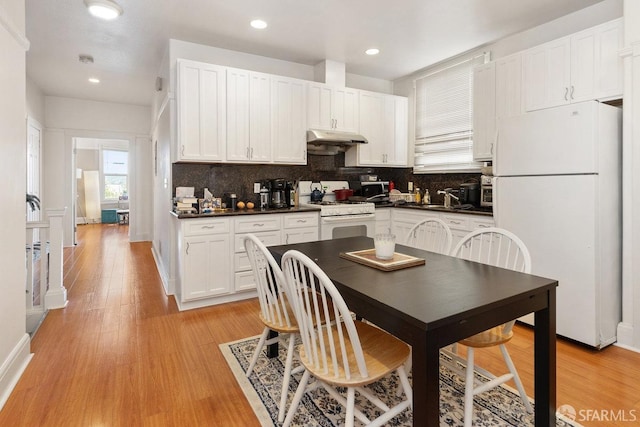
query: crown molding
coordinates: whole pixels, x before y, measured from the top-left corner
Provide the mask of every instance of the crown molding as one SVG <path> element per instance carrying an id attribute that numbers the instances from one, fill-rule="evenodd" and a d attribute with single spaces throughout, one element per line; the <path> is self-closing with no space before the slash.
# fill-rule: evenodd
<path id="1" fill-rule="evenodd" d="M 30 42 L 26 37 L 18 28 L 13 22 L 8 15 L 4 8 L 0 5 L 0 27 L 3 27 L 14 39 L 18 44 L 24 51 L 28 51 L 30 47 Z"/>

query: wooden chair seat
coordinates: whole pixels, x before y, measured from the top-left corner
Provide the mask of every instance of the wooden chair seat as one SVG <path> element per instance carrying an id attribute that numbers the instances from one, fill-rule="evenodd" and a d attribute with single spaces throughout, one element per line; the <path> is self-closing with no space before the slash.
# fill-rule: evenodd
<path id="1" fill-rule="evenodd" d="M 358 334 L 368 372 L 368 376 L 364 378 L 360 376 L 358 372 L 351 372 L 351 378 L 347 378 L 341 360 L 339 374 L 327 373 L 310 363 L 302 345 L 298 349 L 300 358 L 306 369 L 310 371 L 313 376 L 325 382 L 338 386 L 356 387 L 372 383 L 382 378 L 392 372 L 406 361 L 410 354 L 410 347 L 404 342 L 372 325 L 359 321 L 354 321 Z M 348 352 L 349 366 L 356 366 L 355 353 Z M 334 345 L 339 345 L 338 333 L 334 325 Z M 347 348 L 351 348 L 351 343 L 345 330 L 345 341 Z M 330 354 L 326 354 L 329 366 L 333 366 L 333 361 Z M 329 348 L 328 344 L 324 347 Z"/>
<path id="2" fill-rule="evenodd" d="M 480 348 L 485 347 L 489 347 L 505 343 L 511 340 L 513 333 L 512 331 L 505 332 L 503 324 L 459 341 L 459 343 L 468 347 Z"/>
<path id="3" fill-rule="evenodd" d="M 289 323 L 281 321 L 285 317 L 281 317 L 277 319 L 268 319 L 261 311 L 259 316 L 264 325 L 270 329 L 276 332 L 286 334 L 294 333 L 298 333 L 299 329 L 297 323 L 295 319 L 295 315 L 293 309 L 289 303 L 285 298 L 284 302 L 277 302 L 282 308 L 283 304 L 288 315 Z"/>

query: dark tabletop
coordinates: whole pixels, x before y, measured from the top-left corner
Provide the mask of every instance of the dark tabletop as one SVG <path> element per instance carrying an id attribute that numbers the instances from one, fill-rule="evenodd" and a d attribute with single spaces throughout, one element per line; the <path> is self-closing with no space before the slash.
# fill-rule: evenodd
<path id="1" fill-rule="evenodd" d="M 385 272 L 341 258 L 337 253 L 373 248 L 373 239 L 365 237 L 350 238 L 268 247 L 277 260 L 289 249 L 297 249 L 313 259 L 330 277 L 338 286 L 366 295 L 372 304 L 383 304 L 421 329 L 425 330 L 437 327 L 441 324 L 464 319 L 481 311 L 493 310 L 529 293 L 533 295 L 545 289 L 557 286 L 557 281 L 481 264 L 400 245 L 396 245 L 396 252 L 426 259 L 424 265 L 389 272 Z"/>

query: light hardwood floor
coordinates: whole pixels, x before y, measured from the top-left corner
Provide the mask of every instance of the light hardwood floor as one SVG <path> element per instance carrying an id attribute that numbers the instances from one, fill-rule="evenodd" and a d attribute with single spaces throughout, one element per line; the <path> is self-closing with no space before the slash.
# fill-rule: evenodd
<path id="1" fill-rule="evenodd" d="M 260 426 L 218 349 L 218 344 L 259 334 L 263 328 L 258 316 L 257 299 L 184 312 L 178 312 L 173 296 L 165 296 L 150 250 L 150 243 L 128 243 L 128 227 L 116 225 L 85 225 L 79 227 L 79 246 L 65 250 L 65 282 L 69 295 L 69 305 L 65 309 L 51 311 L 32 340 L 33 359 L 0 414 L 0 426 Z M 560 340 L 558 344 L 558 406 L 565 404 L 574 406 L 584 426 L 623 426 L 640 425 L 640 355 L 614 346 L 598 352 Z M 533 357 L 532 332 L 526 327 L 517 327 L 516 335 L 509 347 L 529 395 L 533 395 Z M 490 369 L 503 369 L 498 351 L 478 351 L 478 362 Z M 636 421 L 610 421 L 613 417 L 629 419 L 635 415 Z"/>

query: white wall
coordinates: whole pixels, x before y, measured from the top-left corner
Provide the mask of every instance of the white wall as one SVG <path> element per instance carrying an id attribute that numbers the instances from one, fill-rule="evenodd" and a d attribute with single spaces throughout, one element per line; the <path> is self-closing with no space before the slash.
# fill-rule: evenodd
<path id="1" fill-rule="evenodd" d="M 73 138 L 90 138 L 123 139 L 129 141 L 130 152 L 132 156 L 132 167 L 130 201 L 130 241 L 152 240 L 152 208 L 149 203 L 152 196 L 145 193 L 152 185 L 152 177 L 150 173 L 151 151 L 149 136 L 151 127 L 151 107 L 126 104 L 111 103 L 47 96 L 45 98 L 44 165 L 43 207 L 68 207 L 64 222 L 64 246 L 74 245 L 74 226 L 73 209 L 76 191 L 75 165 L 73 163 Z"/>
<path id="2" fill-rule="evenodd" d="M 25 37 L 24 0 L 4 0 L 0 5 L 0 91 L 0 171 L 3 207 L 0 211 L 0 241 L 2 246 L 0 292 L 0 409 L 3 406 L 30 359 L 30 340 L 26 332 L 25 275 L 26 177 L 26 91 L 25 54 L 29 44 Z"/>
<path id="3" fill-rule="evenodd" d="M 45 108 L 45 104 L 44 95 L 38 86 L 27 76 L 26 81 L 26 107 L 28 116 L 37 120 L 40 124 L 44 123 L 45 114 L 44 112 Z"/>

